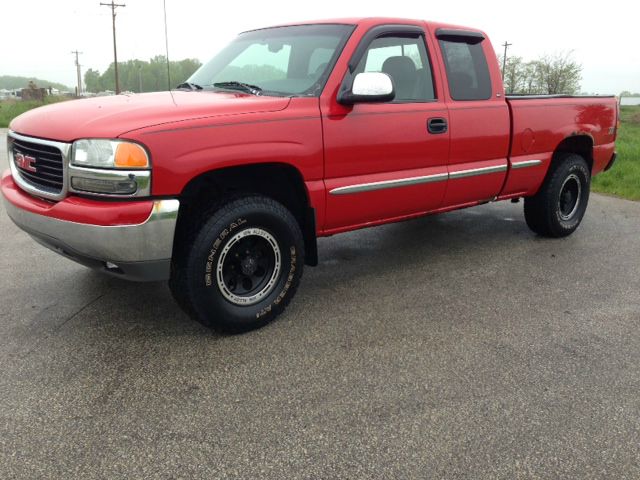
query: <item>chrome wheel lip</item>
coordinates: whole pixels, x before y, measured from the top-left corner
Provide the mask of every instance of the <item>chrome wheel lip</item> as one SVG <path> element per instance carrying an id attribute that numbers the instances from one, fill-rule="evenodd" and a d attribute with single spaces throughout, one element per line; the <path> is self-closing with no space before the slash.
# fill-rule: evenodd
<path id="1" fill-rule="evenodd" d="M 565 179 L 561 187 L 560 192 L 558 203 L 558 210 L 560 218 L 565 221 L 572 219 L 578 210 L 581 203 L 582 183 L 577 175 L 572 173 Z M 567 184 L 572 181 L 577 185 L 577 191 L 575 203 L 573 207 L 569 213 L 563 214 L 562 209 L 562 199 L 563 193 Z"/>
<path id="2" fill-rule="evenodd" d="M 235 305 L 242 306 L 248 306 L 253 305 L 261 301 L 273 291 L 280 273 L 282 264 L 282 257 L 280 249 L 276 240 L 270 233 L 261 228 L 252 227 L 243 230 L 235 234 L 227 243 L 221 252 L 216 265 L 216 276 L 218 288 L 225 299 Z M 269 279 L 262 289 L 256 293 L 250 296 L 239 296 L 230 291 L 225 282 L 223 276 L 223 268 L 227 255 L 233 246 L 241 240 L 249 236 L 258 236 L 264 239 L 271 246 L 274 257 L 274 269 Z"/>

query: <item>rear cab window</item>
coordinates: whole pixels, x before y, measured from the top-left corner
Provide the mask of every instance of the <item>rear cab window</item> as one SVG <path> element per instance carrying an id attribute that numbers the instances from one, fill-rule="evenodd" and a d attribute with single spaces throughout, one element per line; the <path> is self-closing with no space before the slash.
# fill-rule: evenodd
<path id="1" fill-rule="evenodd" d="M 478 32 L 471 32 L 452 30 L 440 30 L 435 33 L 438 38 L 444 61 L 451 98 L 458 101 L 489 100 L 492 96 L 492 86 L 489 69 L 483 48 L 484 36 Z"/>

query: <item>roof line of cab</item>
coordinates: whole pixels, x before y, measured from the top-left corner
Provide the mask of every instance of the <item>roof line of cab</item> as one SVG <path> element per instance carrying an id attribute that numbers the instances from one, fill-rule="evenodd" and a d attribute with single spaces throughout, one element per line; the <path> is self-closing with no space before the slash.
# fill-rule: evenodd
<path id="1" fill-rule="evenodd" d="M 338 18 L 318 20 L 308 20 L 274 25 L 267 27 L 246 30 L 242 33 L 264 30 L 272 28 L 309 25 L 344 25 L 363 26 L 368 27 L 381 24 L 391 24 L 426 25 L 430 31 L 434 31 L 439 28 L 456 29 L 468 31 L 472 31 L 484 34 L 482 30 L 465 26 L 458 25 L 433 21 L 406 18 L 392 17 L 365 17 L 355 18 Z"/>

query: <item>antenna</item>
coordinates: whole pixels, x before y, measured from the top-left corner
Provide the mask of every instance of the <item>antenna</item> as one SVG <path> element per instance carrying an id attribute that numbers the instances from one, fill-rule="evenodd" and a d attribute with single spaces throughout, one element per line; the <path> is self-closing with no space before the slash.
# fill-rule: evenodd
<path id="1" fill-rule="evenodd" d="M 166 53 L 167 71 L 167 78 L 168 82 L 167 87 L 170 92 L 171 90 L 170 65 L 169 56 L 168 38 L 167 19 L 166 0 L 163 0 L 164 16 L 165 40 Z"/>

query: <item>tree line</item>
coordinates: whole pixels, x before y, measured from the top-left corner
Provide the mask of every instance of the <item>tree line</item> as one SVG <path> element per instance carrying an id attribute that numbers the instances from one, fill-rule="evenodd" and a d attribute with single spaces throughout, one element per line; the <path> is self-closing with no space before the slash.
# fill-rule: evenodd
<path id="1" fill-rule="evenodd" d="M 574 95 L 580 93 L 580 86 L 582 66 L 572 58 L 571 52 L 564 52 L 551 55 L 545 55 L 535 60 L 525 62 L 522 57 L 514 56 L 508 57 L 503 71 L 505 90 L 507 94 L 563 94 Z M 503 57 L 499 63 L 503 65 Z"/>
<path id="2" fill-rule="evenodd" d="M 148 61 L 138 60 L 131 60 L 124 62 L 118 62 L 120 86 L 121 91 L 144 92 L 160 91 L 174 88 L 192 75 L 202 64 L 196 59 L 186 59 L 178 61 L 171 61 L 169 66 L 171 79 L 170 85 L 167 76 L 167 64 L 165 56 L 158 55 Z M 109 90 L 115 92 L 115 80 L 114 65 L 112 62 L 102 74 L 97 70 L 89 69 L 85 72 L 84 81 L 86 91 L 96 93 Z"/>
<path id="3" fill-rule="evenodd" d="M 49 88 L 49 87 L 64 91 L 70 90 L 68 86 L 59 83 L 32 77 L 1 75 L 0 78 L 0 89 L 14 90 L 15 89 L 27 88 L 30 82 L 34 82 L 37 87 Z"/>
<path id="4" fill-rule="evenodd" d="M 508 94 L 579 94 L 582 66 L 572 58 L 571 51 L 550 55 L 544 55 L 532 61 L 524 61 L 522 57 L 516 56 L 507 57 L 503 72 L 505 89 Z M 168 86 L 166 56 L 158 55 L 148 61 L 132 60 L 118 63 L 120 80 L 121 91 L 146 92 L 167 90 Z M 114 65 L 112 62 L 103 73 L 90 68 L 85 72 L 84 81 L 87 91 L 95 93 L 108 90 L 115 91 Z M 171 89 L 191 76 L 202 65 L 196 58 L 170 62 Z M 503 66 L 503 58 L 499 64 Z"/>

